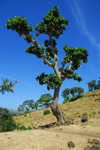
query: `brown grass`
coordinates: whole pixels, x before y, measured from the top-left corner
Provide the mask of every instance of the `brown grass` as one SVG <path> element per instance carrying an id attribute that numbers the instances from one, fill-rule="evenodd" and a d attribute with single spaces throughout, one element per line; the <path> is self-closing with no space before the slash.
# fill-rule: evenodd
<path id="1" fill-rule="evenodd" d="M 81 150 L 85 148 L 87 146 L 92 146 L 89 142 L 88 144 L 88 139 L 92 139 L 95 138 L 99 140 L 100 142 L 100 114 L 98 113 L 100 110 L 100 90 L 96 90 L 94 91 L 93 91 L 81 94 L 85 96 L 75 101 L 66 103 L 67 104 L 60 104 L 59 107 L 63 112 L 68 121 L 74 119 L 74 125 L 65 126 L 55 127 L 51 129 L 41 130 L 34 130 L 18 131 L 18 130 L 7 132 L 0 133 L 0 150 L 17 150 L 19 149 L 24 150 L 28 149 L 29 150 L 34 150 L 32 149 L 39 150 L 65 150 L 69 149 L 68 145 L 68 141 L 72 141 L 76 144 L 74 150 Z M 21 126 L 23 125 L 27 128 L 28 126 L 33 127 L 33 126 L 37 127 L 40 125 L 44 125 L 48 123 L 56 122 L 57 121 L 55 117 L 53 115 L 51 111 L 51 107 L 46 109 L 37 111 L 29 113 L 27 117 L 24 117 L 24 115 L 20 116 L 14 117 L 13 118 L 16 123 L 22 123 Z M 83 123 L 81 121 L 82 115 L 87 112 L 87 116 L 89 119 L 87 122 Z M 45 115 L 43 115 L 44 110 L 50 110 L 51 114 Z M 81 114 L 81 118 L 77 117 Z M 12 139 L 7 139 L 10 137 Z"/>

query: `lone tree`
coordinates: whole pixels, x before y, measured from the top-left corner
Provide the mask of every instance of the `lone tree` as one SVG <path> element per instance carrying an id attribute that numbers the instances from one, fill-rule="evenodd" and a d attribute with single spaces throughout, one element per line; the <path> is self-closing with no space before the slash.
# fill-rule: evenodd
<path id="1" fill-rule="evenodd" d="M 8 83 L 9 81 L 6 77 L 5 81 L 4 79 L 2 79 L 2 83 L 3 83 L 0 87 L 0 93 L 1 91 L 3 95 L 5 92 L 5 91 L 9 92 L 9 91 L 14 93 L 14 90 L 11 88 L 18 82 L 16 81 L 12 83 L 13 82 Z"/>
<path id="2" fill-rule="evenodd" d="M 11 16 L 11 18 L 7 20 L 7 24 L 5 26 L 9 29 L 15 30 L 19 35 L 20 36 L 24 35 L 24 40 L 25 40 L 29 43 L 33 42 L 32 43 L 34 44 L 28 47 L 25 51 L 30 54 L 35 54 L 38 58 L 42 58 L 44 61 L 45 66 L 47 64 L 54 69 L 55 74 L 51 73 L 50 75 L 45 74 L 44 72 L 38 76 L 37 76 L 36 80 L 39 80 L 40 85 L 47 84 L 47 89 L 50 90 L 50 88 L 54 89 L 54 92 L 53 101 L 51 105 L 51 109 L 53 114 L 57 119 L 58 122 L 64 121 L 62 122 L 67 122 L 67 121 L 63 113 L 59 108 L 57 104 L 58 102 L 58 100 L 60 88 L 62 86 L 62 82 L 67 78 L 68 79 L 73 79 L 78 81 L 78 82 L 82 81 L 82 79 L 78 74 L 74 73 L 74 70 L 77 70 L 79 66 L 80 68 L 83 60 L 83 63 L 87 63 L 88 59 L 87 61 L 88 51 L 84 48 L 78 48 L 68 47 L 66 44 L 63 48 L 66 54 L 64 58 L 64 61 L 61 62 L 62 67 L 58 69 L 58 50 L 56 47 L 57 44 L 55 39 L 58 39 L 61 34 L 63 34 L 63 30 L 67 29 L 66 28 L 66 25 L 68 25 L 69 21 L 68 19 L 64 19 L 62 15 L 61 17 L 58 10 L 59 8 L 56 6 L 54 6 L 53 10 L 50 9 L 46 16 L 45 16 L 41 22 L 42 23 L 37 23 L 35 29 L 37 31 L 34 35 L 38 36 L 43 33 L 47 35 L 49 39 L 44 41 L 44 46 L 42 45 L 41 47 L 38 43 L 37 40 L 33 38 L 32 34 L 30 34 L 30 31 L 33 31 L 33 27 L 29 25 L 26 19 L 27 18 L 15 16 L 13 19 Z M 69 63 L 69 67 L 67 67 L 64 69 L 66 63 Z M 54 58 L 56 60 L 52 61 L 50 61 Z"/>

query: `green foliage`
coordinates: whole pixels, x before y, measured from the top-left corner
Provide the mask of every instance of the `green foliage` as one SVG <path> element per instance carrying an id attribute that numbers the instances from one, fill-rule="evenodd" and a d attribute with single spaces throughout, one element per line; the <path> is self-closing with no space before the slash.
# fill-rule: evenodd
<path id="1" fill-rule="evenodd" d="M 18 111 L 24 111 L 24 108 L 26 108 L 27 111 L 26 111 L 24 116 L 26 117 L 26 113 L 29 112 L 29 108 L 35 109 L 34 108 L 37 109 L 38 107 L 44 107 L 45 106 L 45 108 L 49 108 L 50 107 L 50 102 L 52 102 L 53 103 L 52 99 L 53 99 L 52 96 L 50 94 L 44 94 L 39 98 L 39 100 L 36 101 L 35 104 L 33 100 L 27 100 L 23 102 L 23 104 L 22 105 L 19 105 L 20 107 L 18 107 Z M 28 105 L 28 107 L 25 107 L 26 105 Z M 39 105 L 39 104 L 41 104 Z M 30 107 L 28 108 L 28 107 Z"/>
<path id="2" fill-rule="evenodd" d="M 35 30 L 38 31 L 34 34 L 37 36 L 43 33 L 47 34 L 48 35 L 50 34 L 51 30 L 52 27 L 54 29 L 52 33 L 52 37 L 53 35 L 57 40 L 62 33 L 63 35 L 63 30 L 67 29 L 66 28 L 66 24 L 67 26 L 69 21 L 67 20 L 69 19 L 65 19 L 61 16 L 60 15 L 58 9 L 60 9 L 56 6 L 54 6 L 53 10 L 50 9 L 46 16 L 42 19 L 44 20 L 40 22 L 42 23 L 37 23 L 36 28 L 35 26 Z"/>
<path id="3" fill-rule="evenodd" d="M 7 108 L 1 108 L 0 106 L 0 132 L 12 131 L 16 128 L 16 124 L 12 118 L 12 115 L 9 114 L 9 110 L 5 109 Z"/>
<path id="4" fill-rule="evenodd" d="M 79 68 L 82 63 L 81 59 L 82 61 L 83 59 L 83 63 L 87 63 L 88 59 L 87 61 L 87 56 L 89 55 L 87 50 L 84 48 L 78 48 L 68 47 L 66 44 L 63 48 L 66 54 L 66 56 L 64 58 L 65 61 L 68 62 L 70 61 L 68 60 L 72 60 L 73 65 L 72 69 L 73 67 L 73 71 L 74 70 L 78 69 L 78 66 Z"/>
<path id="5" fill-rule="evenodd" d="M 54 67 L 55 63 L 55 62 L 49 60 L 51 60 L 53 57 L 54 59 L 54 55 L 52 53 L 52 49 L 49 47 L 47 46 L 51 46 L 51 44 L 50 40 L 47 40 L 47 38 L 44 42 L 44 43 L 47 48 L 46 47 L 46 51 L 44 55 L 45 57 L 46 55 L 47 61 L 48 59 L 50 62 L 54 62 L 52 63 Z M 55 49 L 55 47 L 57 44 L 55 39 L 52 39 L 52 44 L 53 42 L 54 51 L 57 56 L 58 54 L 57 55 L 58 50 L 56 47 Z M 45 61 L 44 64 L 46 64 Z"/>
<path id="6" fill-rule="evenodd" d="M 63 104 L 68 102 L 69 100 L 69 96 L 66 96 L 66 97 L 63 102 Z"/>
<path id="7" fill-rule="evenodd" d="M 34 102 L 33 100 L 27 100 L 23 102 L 23 104 L 22 105 L 19 105 L 19 107 L 18 107 L 18 111 L 24 111 L 24 108 L 26 108 L 26 112 L 25 113 L 28 113 L 29 112 L 29 108 L 34 109 L 34 108 L 37 109 L 38 108 L 38 102 Z M 25 107 L 27 105 L 28 107 Z M 28 107 L 30 107 L 28 108 Z"/>
<path id="8" fill-rule="evenodd" d="M 65 103 L 69 101 L 70 94 L 74 97 L 77 92 L 78 96 L 80 96 L 80 94 L 84 93 L 84 89 L 80 87 L 72 87 L 74 88 L 69 88 L 71 89 L 67 88 L 64 90 L 62 92 L 61 96 L 65 98 L 64 99 L 63 103 Z"/>
<path id="9" fill-rule="evenodd" d="M 75 73 L 72 73 L 74 72 L 68 69 L 70 68 L 66 67 L 63 71 L 62 76 L 63 78 L 67 76 L 65 75 L 68 74 L 70 75 L 66 78 L 70 79 L 74 78 L 73 79 L 78 81 L 78 82 L 82 81 L 82 78 L 80 77 L 81 76 Z M 61 71 L 61 68 L 57 69 L 60 71 Z M 63 62 L 62 63 L 63 65 Z"/>
<path id="10" fill-rule="evenodd" d="M 19 127 L 22 123 L 18 123 L 16 127 L 17 130 L 22 130 L 20 131 L 25 130 L 30 130 L 33 129 L 29 126 L 27 129 L 26 127 L 22 125 L 23 126 Z"/>
<path id="11" fill-rule="evenodd" d="M 89 114 L 85 113 L 81 115 L 83 116 L 81 117 L 86 116 Z"/>
<path id="12" fill-rule="evenodd" d="M 26 126 L 22 126 L 18 129 L 23 130 L 28 130 L 24 127 Z"/>
<path id="13" fill-rule="evenodd" d="M 26 106 L 22 105 L 19 105 L 18 110 L 19 111 L 23 111 L 24 113 L 24 107 Z"/>
<path id="14" fill-rule="evenodd" d="M 2 79 L 2 83 L 3 83 L 0 87 L 0 93 L 1 91 L 3 95 L 5 92 L 5 91 L 9 92 L 9 91 L 14 93 L 14 90 L 11 88 L 18 82 L 16 81 L 12 83 L 13 82 L 8 83 L 9 81 L 6 77 L 5 81 L 4 79 Z"/>
<path id="15" fill-rule="evenodd" d="M 34 103 L 34 101 L 32 100 L 28 100 L 24 101 L 22 105 L 24 105 L 24 106 L 26 109 L 27 112 L 29 112 L 29 108 L 31 108 L 31 107 Z M 27 105 L 29 107 L 25 107 Z"/>
<path id="16" fill-rule="evenodd" d="M 96 85 L 96 80 L 92 80 L 91 82 L 87 82 L 89 91 L 98 90 L 100 89 L 100 81 L 99 79 L 97 84 Z M 100 78 L 100 77 L 99 76 L 99 78 Z"/>
<path id="17" fill-rule="evenodd" d="M 52 101 L 53 97 L 49 94 L 43 94 L 39 99 L 38 101 L 37 99 L 37 103 L 42 105 L 39 105 L 39 107 L 41 107 L 45 106 L 45 108 L 49 108 L 50 106 L 50 101 Z"/>
<path id="18" fill-rule="evenodd" d="M 57 89 L 58 87 L 62 86 L 62 82 L 67 78 L 68 79 L 73 79 L 78 81 L 78 82 L 82 81 L 82 78 L 77 74 L 72 71 L 79 69 L 77 68 L 80 67 L 81 67 L 82 62 L 85 63 L 87 63 L 88 51 L 84 48 L 78 48 L 68 47 L 66 44 L 63 48 L 66 54 L 64 58 L 64 61 L 61 62 L 62 66 L 63 67 L 58 69 L 54 66 L 58 64 L 58 50 L 56 47 L 57 44 L 55 38 L 56 39 L 58 39 L 61 34 L 63 34 L 63 30 L 65 30 L 67 25 L 68 25 L 69 21 L 68 19 L 64 19 L 62 15 L 61 17 L 58 10 L 59 9 L 58 6 L 54 6 L 53 10 L 50 9 L 46 16 L 44 16 L 43 21 L 42 19 L 41 23 L 37 23 L 35 29 L 37 31 L 34 35 L 38 36 L 43 33 L 49 36 L 49 40 L 46 39 L 44 42 L 44 45 L 40 46 L 37 41 L 37 40 L 32 37 L 32 34 L 30 34 L 30 31 L 33 31 L 33 29 L 30 25 L 29 27 L 27 20 L 23 17 L 17 17 L 19 16 L 9 19 L 8 20 L 6 26 L 9 29 L 15 30 L 19 35 L 20 37 L 23 33 L 24 35 L 24 40 L 25 40 L 29 43 L 33 42 L 33 45 L 29 46 L 30 47 L 25 50 L 28 54 L 34 54 L 39 58 L 43 58 L 45 66 L 47 64 L 53 68 L 56 73 L 55 74 L 51 73 L 50 75 L 45 74 L 44 72 L 38 76 L 37 76 L 36 80 L 39 80 L 40 85 L 47 84 L 47 90 L 53 89 Z M 41 98 L 34 103 L 31 101 L 29 104 L 28 100 L 18 108 L 20 112 L 20 110 L 24 110 L 25 105 L 28 104 L 29 107 L 33 109 L 33 108 L 37 109 L 38 105 L 42 103 L 42 106 L 45 105 L 48 107 L 51 105 L 47 102 L 49 102 L 54 99 L 48 94 L 45 94 L 41 96 Z M 66 91 L 64 94 L 64 99 L 65 97 L 67 102 L 68 100 L 68 92 L 74 96 L 77 91 L 79 95 L 83 92 L 83 89 L 75 89 L 75 86 L 73 90 L 73 88 L 68 91 L 68 88 L 67 91 L 67 98 L 66 95 Z M 67 63 L 70 63 L 70 66 L 64 69 L 64 65 Z M 55 58 L 55 61 L 52 61 L 52 58 Z M 26 108 L 28 112 L 28 108 L 26 106 Z M 55 39 L 52 39 L 53 36 Z"/>
<path id="19" fill-rule="evenodd" d="M 42 58 L 41 57 L 45 55 L 43 54 L 45 49 L 45 48 L 43 45 L 41 48 L 40 44 L 39 46 L 37 40 L 33 40 L 37 42 L 35 42 L 37 45 L 37 50 L 34 45 L 29 46 L 29 48 L 26 48 L 25 52 L 29 53 L 30 54 L 35 54 L 38 58 Z"/>
<path id="20" fill-rule="evenodd" d="M 42 113 L 45 115 L 51 114 L 52 113 L 48 110 L 46 110 Z"/>
<path id="21" fill-rule="evenodd" d="M 13 19 L 11 16 L 11 18 L 7 20 L 7 24 L 5 25 L 7 28 L 8 29 L 12 29 L 14 31 L 15 30 L 19 35 L 20 37 L 23 33 L 28 34 L 29 34 L 30 31 L 33 31 L 33 27 L 27 24 L 29 23 L 27 22 L 26 18 L 19 16 L 15 16 Z"/>
<path id="22" fill-rule="evenodd" d="M 55 89 L 59 86 L 61 86 L 62 85 L 61 78 L 56 74 L 51 73 L 50 75 L 44 74 L 44 71 L 43 73 L 39 75 L 39 76 L 35 79 L 40 81 L 38 82 L 42 85 L 47 83 L 47 89 L 50 90 L 50 88 Z"/>

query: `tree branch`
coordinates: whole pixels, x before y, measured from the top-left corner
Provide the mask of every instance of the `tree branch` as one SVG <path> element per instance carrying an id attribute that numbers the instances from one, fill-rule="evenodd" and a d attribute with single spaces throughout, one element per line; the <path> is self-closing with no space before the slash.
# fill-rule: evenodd
<path id="1" fill-rule="evenodd" d="M 67 76 L 65 77 L 61 77 L 62 82 L 67 78 L 71 76 L 72 75 L 67 74 Z"/>
<path id="2" fill-rule="evenodd" d="M 57 67 L 58 63 L 58 56 L 55 54 L 52 40 L 52 32 L 54 29 L 55 28 L 51 27 L 51 31 L 49 35 L 49 39 L 51 43 L 51 47 L 52 53 L 55 59 L 55 63 L 56 63 L 54 67 L 54 70 L 56 74 L 60 77 L 61 77 L 61 71 L 60 73 Z"/>
<path id="3" fill-rule="evenodd" d="M 34 45 L 37 50 L 38 48 L 36 44 L 32 38 L 24 33 L 23 33 L 26 37 L 30 39 Z"/>
<path id="4" fill-rule="evenodd" d="M 71 76 L 72 75 L 67 74 L 66 76 L 61 78 L 62 80 L 62 82 L 67 78 Z M 70 63 L 69 70 L 73 69 L 71 68 L 72 66 L 72 61 L 70 59 Z M 66 63 L 65 61 L 62 67 L 62 69 L 61 76 L 63 71 L 64 66 Z"/>
<path id="5" fill-rule="evenodd" d="M 51 64 L 53 63 L 51 63 L 44 57 L 42 57 L 47 64 L 53 68 L 55 67 Z"/>
<path id="6" fill-rule="evenodd" d="M 61 69 L 61 75 L 62 77 L 63 70 L 66 63 L 65 61 Z"/>
<path id="7" fill-rule="evenodd" d="M 70 63 L 69 70 L 73 69 L 71 68 L 72 66 L 72 61 L 70 59 Z"/>
<path id="8" fill-rule="evenodd" d="M 32 38 L 24 33 L 23 34 L 28 38 L 29 38 L 34 45 L 37 50 L 38 50 L 38 48 L 36 44 Z M 44 57 L 42 57 L 45 62 L 50 66 L 53 68 L 55 67 L 51 64 L 53 63 L 51 63 Z"/>

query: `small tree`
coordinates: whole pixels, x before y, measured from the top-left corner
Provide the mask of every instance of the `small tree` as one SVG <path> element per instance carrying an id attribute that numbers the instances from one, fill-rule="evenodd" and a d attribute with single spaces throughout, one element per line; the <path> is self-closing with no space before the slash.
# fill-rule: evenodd
<path id="1" fill-rule="evenodd" d="M 41 107 L 45 106 L 45 108 L 49 108 L 53 102 L 52 99 L 53 101 L 53 97 L 49 94 L 43 94 L 39 99 L 37 102 L 39 103 L 37 104 L 42 104 L 38 106 Z M 51 103 L 50 104 L 50 102 L 51 102 Z"/>
<path id="2" fill-rule="evenodd" d="M 27 111 L 31 110 L 29 108 L 35 109 L 33 108 L 38 109 L 36 108 L 45 106 L 45 108 L 49 108 L 51 105 L 50 101 L 53 99 L 51 95 L 49 94 L 43 94 L 39 99 L 39 101 L 38 99 L 36 103 L 35 104 L 33 100 L 28 100 L 24 101 L 22 105 L 19 106 L 25 106 L 23 107 L 26 108 Z M 19 111 L 23 111 L 23 108 L 21 107 L 20 108 L 18 106 L 18 108 Z M 26 105 L 29 107 L 25 107 Z M 39 105 L 40 104 L 42 105 Z"/>
<path id="3" fill-rule="evenodd" d="M 99 90 L 100 88 L 100 80 L 98 80 L 98 84 L 95 86 L 97 86 L 96 89 Z"/>
<path id="4" fill-rule="evenodd" d="M 96 80 L 92 80 L 91 82 L 87 82 L 89 91 L 97 90 L 100 89 L 100 81 L 99 79 L 97 84 L 96 85 Z M 100 78 L 100 77 L 99 76 L 99 78 Z"/>
<path id="5" fill-rule="evenodd" d="M 52 102 L 51 109 L 53 114 L 57 119 L 58 122 L 65 121 L 63 122 L 67 122 L 67 121 L 63 113 L 59 108 L 57 104 L 58 102 L 59 93 L 60 89 L 60 86 L 62 86 L 62 82 L 67 78 L 68 79 L 73 79 L 78 81 L 78 82 L 82 81 L 82 79 L 78 74 L 74 73 L 74 70 L 77 70 L 79 66 L 80 68 L 83 60 L 83 63 L 87 63 L 88 59 L 87 61 L 88 51 L 84 48 L 78 48 L 68 47 L 66 44 L 63 48 L 66 54 L 64 58 L 64 61 L 61 62 L 62 67 L 58 69 L 58 50 L 56 47 L 57 43 L 56 42 L 56 38 L 57 40 L 62 33 L 63 35 L 63 29 L 64 31 L 69 22 L 68 19 L 64 19 L 63 16 L 60 16 L 57 5 L 56 7 L 55 5 L 52 11 L 51 8 L 45 17 L 44 15 L 43 21 L 42 19 L 41 23 L 37 23 L 35 28 L 37 32 L 36 31 L 35 35 L 38 36 L 43 33 L 47 35 L 48 35 L 49 39 L 44 41 L 44 46 L 42 45 L 41 47 L 38 43 L 37 40 L 33 38 L 32 34 L 30 34 L 30 31 L 33 31 L 33 27 L 29 26 L 27 20 L 23 17 L 19 17 L 17 16 L 13 18 L 11 16 L 11 18 L 7 20 L 7 24 L 5 26 L 9 29 L 15 30 L 19 35 L 20 36 L 24 35 L 24 40 L 25 40 L 29 43 L 33 42 L 32 43 L 34 44 L 28 47 L 25 51 L 30 54 L 35 54 L 38 58 L 42 58 L 44 61 L 45 66 L 47 64 L 54 69 L 55 74 L 51 73 L 50 75 L 44 74 L 44 72 L 37 77 L 36 80 L 39 80 L 40 85 L 47 84 L 47 89 L 50 90 L 50 88 L 54 89 L 53 104 Z M 67 67 L 64 69 L 66 63 L 70 63 L 69 67 Z M 54 58 L 56 60 L 52 61 L 50 61 Z M 55 39 L 54 39 L 51 37 L 54 37 Z"/>
<path id="6" fill-rule="evenodd" d="M 19 111 L 23 111 L 23 108 L 26 108 L 26 111 L 29 112 L 31 110 L 29 108 L 35 109 L 33 108 L 37 109 L 38 108 L 38 104 L 34 103 L 34 101 L 32 100 L 28 100 L 24 101 L 22 105 L 19 106 L 21 106 L 19 110 L 19 108 L 18 106 Z M 27 106 L 27 107 L 24 106 L 28 105 Z M 22 106 L 23 106 L 23 107 L 22 108 Z"/>
<path id="7" fill-rule="evenodd" d="M 0 87 L 0 93 L 1 91 L 3 95 L 5 92 L 5 91 L 9 92 L 9 91 L 14 93 L 14 90 L 11 88 L 18 82 L 16 81 L 12 83 L 13 82 L 8 83 L 9 81 L 6 77 L 5 81 L 4 79 L 2 79 L 2 83 L 3 83 Z"/>
<path id="8" fill-rule="evenodd" d="M 63 98 L 69 97 L 70 91 L 70 90 L 71 89 L 67 88 L 64 90 L 63 91 L 61 95 L 63 97 L 65 97 Z"/>
<path id="9" fill-rule="evenodd" d="M 23 105 L 19 105 L 18 110 L 19 111 L 23 111 L 24 114 L 24 110 L 25 106 Z"/>

